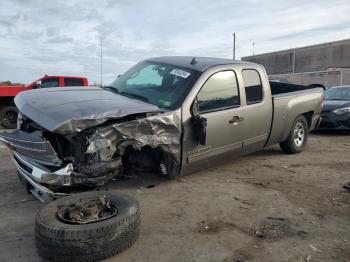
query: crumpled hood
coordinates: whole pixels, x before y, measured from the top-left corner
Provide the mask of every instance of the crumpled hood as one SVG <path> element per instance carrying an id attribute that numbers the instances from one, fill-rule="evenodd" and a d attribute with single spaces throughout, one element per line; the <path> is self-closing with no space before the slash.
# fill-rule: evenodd
<path id="1" fill-rule="evenodd" d="M 21 113 L 49 131 L 64 134 L 75 133 L 90 127 L 101 124 L 110 119 L 115 119 L 134 114 L 141 113 L 161 112 L 162 110 L 157 106 L 141 101 L 116 94 L 98 87 L 67 87 L 63 88 L 59 88 L 39 89 L 20 93 L 15 99 L 15 103 Z"/>
<path id="2" fill-rule="evenodd" d="M 339 108 L 348 107 L 350 106 L 350 101 L 338 100 L 325 100 L 324 103 L 323 111 L 326 112 L 328 112 Z"/>

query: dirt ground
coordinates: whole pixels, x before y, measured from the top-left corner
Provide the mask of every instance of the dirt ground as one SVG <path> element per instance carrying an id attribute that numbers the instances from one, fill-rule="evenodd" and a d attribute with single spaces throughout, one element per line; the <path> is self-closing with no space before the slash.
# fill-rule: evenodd
<path id="1" fill-rule="evenodd" d="M 170 181 L 157 177 L 148 176 L 136 179 L 125 179 L 116 181 L 110 186 L 111 190 L 124 192 L 134 196 L 140 201 L 142 214 L 141 231 L 138 241 L 127 251 L 106 261 L 211 261 L 224 261 L 228 262 L 251 261 L 350 261 L 350 193 L 341 187 L 345 182 L 350 181 L 350 137 L 347 133 L 330 132 L 311 134 L 306 152 L 296 155 L 284 155 L 276 145 L 257 153 L 208 170 L 187 176 L 178 181 Z M 11 162 L 9 151 L 0 143 L 0 208 L 1 212 L 0 229 L 0 261 L 40 261 L 34 245 L 33 224 L 35 213 L 43 205 L 31 195 L 25 193 L 18 180 L 14 166 Z"/>

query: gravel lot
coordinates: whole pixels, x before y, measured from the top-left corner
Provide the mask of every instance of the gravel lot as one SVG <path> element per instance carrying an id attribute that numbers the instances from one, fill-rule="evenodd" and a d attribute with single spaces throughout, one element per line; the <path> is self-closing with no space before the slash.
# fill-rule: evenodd
<path id="1" fill-rule="evenodd" d="M 284 155 L 276 145 L 257 153 L 205 171 L 187 176 L 178 181 L 169 181 L 156 177 L 148 176 L 136 179 L 125 179 L 116 181 L 110 186 L 111 190 L 124 192 L 134 196 L 140 201 L 142 212 L 142 221 L 140 238 L 129 250 L 107 261 L 233 261 L 304 261 L 307 257 L 314 261 L 350 261 L 350 193 L 341 187 L 345 182 L 350 181 L 350 136 L 346 133 L 330 132 L 311 134 L 306 152 L 296 155 Z M 31 195 L 26 193 L 19 182 L 8 150 L 0 143 L 0 205 L 1 209 L 0 236 L 0 261 L 40 261 L 35 249 L 33 231 L 34 214 L 43 205 Z"/>

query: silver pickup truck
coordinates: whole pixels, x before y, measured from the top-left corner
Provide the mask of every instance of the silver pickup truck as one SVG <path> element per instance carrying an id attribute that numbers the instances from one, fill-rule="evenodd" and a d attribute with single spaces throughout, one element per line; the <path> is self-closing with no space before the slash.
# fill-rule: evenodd
<path id="1" fill-rule="evenodd" d="M 315 128 L 319 118 L 323 102 L 323 88 L 301 86 L 270 82 L 262 65 L 252 63 L 222 59 L 198 57 L 160 57 L 142 61 L 117 78 L 110 86 L 85 88 L 43 89 L 20 93 L 14 100 L 20 112 L 17 129 L 13 133 L 1 132 L 0 138 L 12 151 L 13 157 L 20 179 L 30 192 L 44 202 L 53 200 L 67 190 L 79 185 L 90 186 L 99 186 L 107 183 L 117 176 L 148 172 L 157 172 L 161 175 L 173 178 L 216 164 L 223 160 L 231 159 L 260 150 L 265 147 L 278 143 L 285 153 L 299 153 L 304 149 L 309 131 Z"/>

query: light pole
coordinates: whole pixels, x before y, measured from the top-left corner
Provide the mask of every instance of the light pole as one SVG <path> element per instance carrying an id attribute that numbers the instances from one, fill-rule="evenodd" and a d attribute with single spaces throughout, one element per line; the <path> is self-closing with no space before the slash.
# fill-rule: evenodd
<path id="1" fill-rule="evenodd" d="M 235 60 L 236 46 L 236 33 L 233 33 L 232 37 L 233 35 L 233 60 Z"/>
<path id="2" fill-rule="evenodd" d="M 100 82 L 102 88 L 103 86 L 103 60 L 102 45 L 102 35 L 100 38 Z"/>

